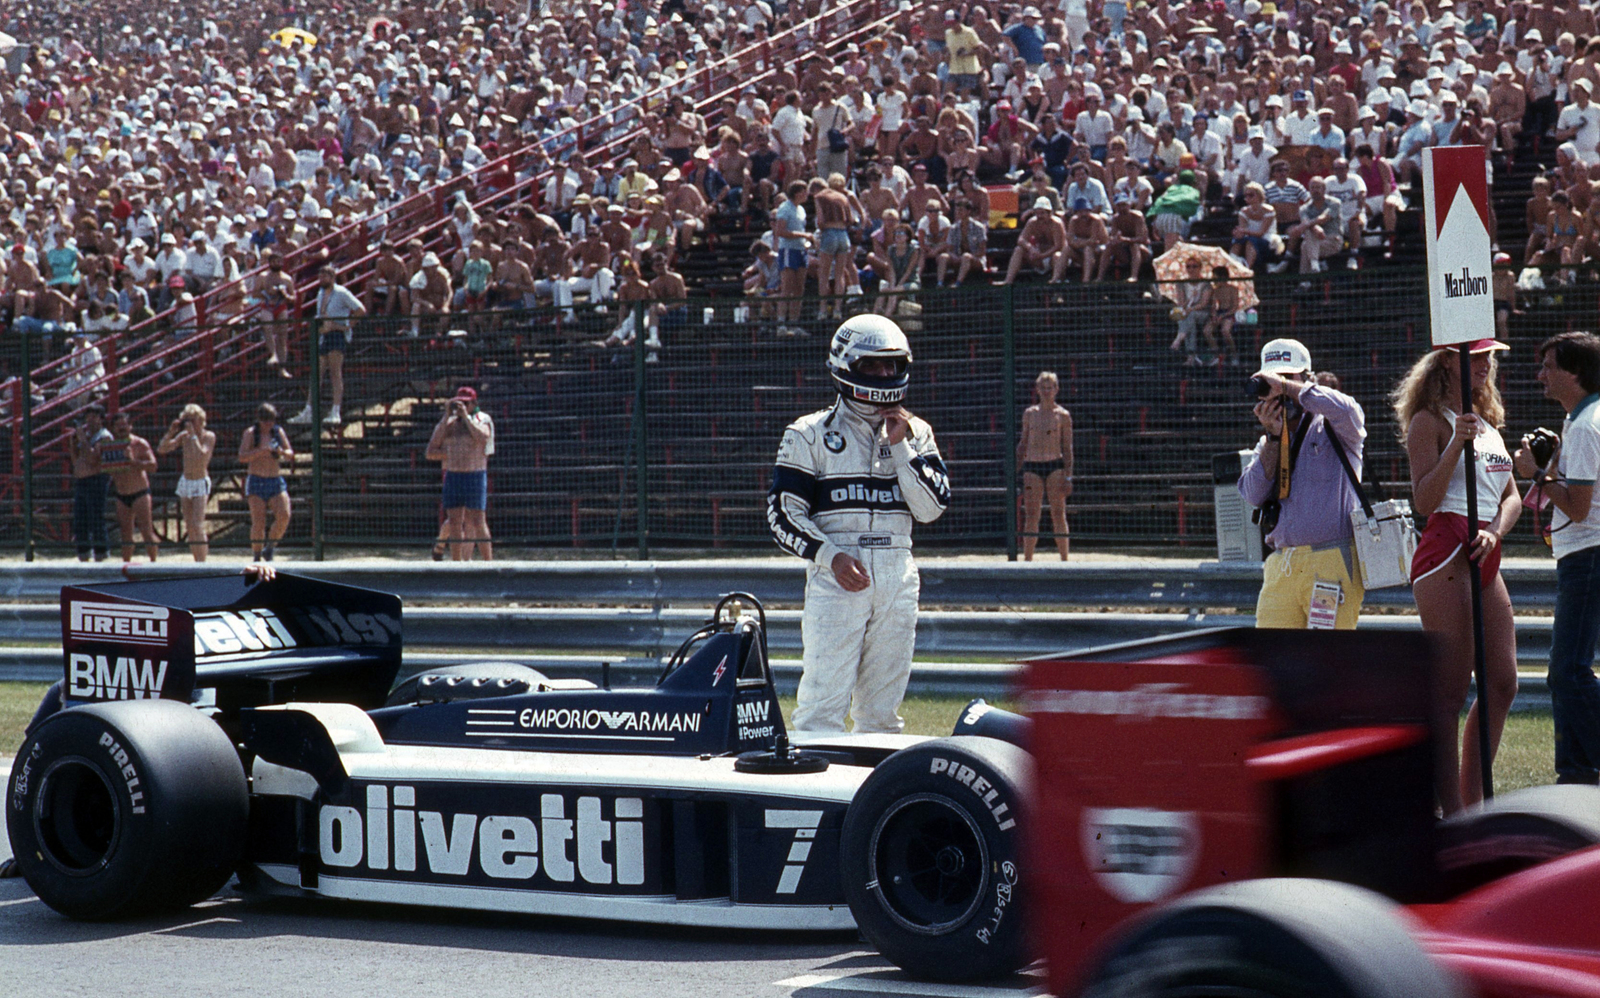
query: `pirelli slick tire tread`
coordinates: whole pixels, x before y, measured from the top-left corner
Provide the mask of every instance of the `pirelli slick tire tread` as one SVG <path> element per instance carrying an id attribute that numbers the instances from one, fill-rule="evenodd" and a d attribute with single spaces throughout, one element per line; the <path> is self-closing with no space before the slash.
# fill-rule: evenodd
<path id="1" fill-rule="evenodd" d="M 13 764 L 5 802 L 9 841 L 24 878 L 44 903 L 68 917 L 84 920 L 116 920 L 158 910 L 184 907 L 211 896 L 228 881 L 242 852 L 249 810 L 247 783 L 237 751 L 214 721 L 185 704 L 160 699 L 86 705 L 64 709 L 47 718 L 25 738 Z"/>
<path id="2" fill-rule="evenodd" d="M 1439 827 L 1438 865 L 1447 891 L 1455 896 L 1532 866 L 1600 843 L 1600 788 L 1584 785 L 1548 785 L 1509 792 L 1443 821 Z"/>
<path id="3" fill-rule="evenodd" d="M 1199 891 L 1149 913 L 1113 942 L 1087 974 L 1082 998 L 1173 998 L 1197 995 L 1225 995 L 1231 998 L 1466 998 L 1462 984 L 1423 951 L 1412 935 L 1410 919 L 1394 902 L 1366 889 L 1328 881 L 1267 878 Z"/>
<path id="4" fill-rule="evenodd" d="M 890 755 L 863 783 L 847 811 L 841 836 L 841 867 L 846 898 L 861 932 L 886 958 L 916 978 L 950 982 L 992 979 L 1013 973 L 1029 962 L 1022 882 L 1025 876 L 1023 805 L 1031 770 L 1031 756 L 1018 746 L 986 738 L 960 737 L 927 742 Z"/>
<path id="5" fill-rule="evenodd" d="M 385 701 L 384 706 L 388 707 L 412 704 L 417 700 L 416 693 L 419 681 L 425 676 L 457 676 L 467 679 L 480 679 L 493 680 L 506 679 L 527 681 L 532 689 L 537 689 L 538 685 L 548 679 L 543 673 L 529 666 L 516 663 L 489 661 L 428 669 L 424 669 L 396 685 Z"/>

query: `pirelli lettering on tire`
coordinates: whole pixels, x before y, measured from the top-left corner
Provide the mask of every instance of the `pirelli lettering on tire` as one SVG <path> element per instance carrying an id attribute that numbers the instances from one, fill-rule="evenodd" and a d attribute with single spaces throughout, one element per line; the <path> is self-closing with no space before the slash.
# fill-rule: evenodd
<path id="1" fill-rule="evenodd" d="M 944 775 L 968 788 L 978 797 L 998 823 L 998 830 L 1007 831 L 1015 826 L 1015 820 L 1008 803 L 1002 799 L 1000 791 L 968 765 L 936 756 L 931 758 L 929 772 L 933 775 Z"/>
<path id="2" fill-rule="evenodd" d="M 653 801 L 635 796 L 604 797 L 559 790 L 497 785 L 352 783 L 348 798 L 320 805 L 317 817 L 318 850 L 327 874 L 443 884 L 516 886 L 523 889 L 647 895 L 660 892 L 661 873 L 658 868 L 659 818 Z"/>

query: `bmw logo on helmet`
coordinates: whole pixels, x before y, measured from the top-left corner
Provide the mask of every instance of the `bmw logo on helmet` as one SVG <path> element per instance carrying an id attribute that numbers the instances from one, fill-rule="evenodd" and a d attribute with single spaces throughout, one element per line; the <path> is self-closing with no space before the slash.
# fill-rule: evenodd
<path id="1" fill-rule="evenodd" d="M 908 339 L 898 325 L 889 318 L 873 314 L 852 316 L 839 326 L 832 339 L 827 364 L 842 396 L 847 400 L 871 405 L 892 406 L 903 402 L 909 383 L 909 367 L 913 359 Z M 859 373 L 856 369 L 859 362 L 869 358 L 883 358 L 895 362 L 895 373 L 884 378 Z"/>

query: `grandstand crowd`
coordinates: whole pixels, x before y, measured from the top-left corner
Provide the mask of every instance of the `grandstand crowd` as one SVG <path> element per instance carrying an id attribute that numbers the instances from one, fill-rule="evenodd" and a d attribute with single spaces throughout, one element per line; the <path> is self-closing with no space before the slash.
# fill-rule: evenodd
<path id="1" fill-rule="evenodd" d="M 714 242 L 748 246 L 748 294 L 822 293 L 826 318 L 857 292 L 882 312 L 901 308 L 898 292 L 938 283 L 1150 278 L 1152 260 L 1186 238 L 1206 238 L 1263 271 L 1381 263 L 1417 202 L 1423 148 L 1477 142 L 1491 147 L 1490 174 L 1555 147 L 1555 166 L 1530 191 L 1523 263 L 1570 265 L 1600 253 L 1600 207 L 1589 178 L 1600 158 L 1600 36 L 1590 2 L 1340 2 L 1059 0 L 1055 3 L 876 0 L 874 30 L 834 43 L 851 3 L 720 0 L 362 3 L 307 11 L 234 3 L 151 5 L 91 0 L 69 8 L 36 1 L 11 5 L 7 29 L 19 39 L 0 75 L 0 316 L 11 330 L 68 335 L 85 384 L 99 368 L 91 337 L 163 315 L 174 337 L 242 314 L 289 319 L 310 303 L 323 264 L 340 266 L 373 316 L 397 315 L 398 336 L 448 333 L 454 312 L 547 305 L 569 320 L 575 301 L 678 299 L 695 290 L 681 266 Z M 416 240 L 418 194 L 453 181 L 442 240 Z M 683 314 L 670 303 L 652 308 L 644 331 L 624 309 L 606 344 L 658 337 Z M 798 303 L 775 310 L 779 333 L 805 333 Z M 289 345 L 269 337 L 269 364 L 289 374 Z"/>

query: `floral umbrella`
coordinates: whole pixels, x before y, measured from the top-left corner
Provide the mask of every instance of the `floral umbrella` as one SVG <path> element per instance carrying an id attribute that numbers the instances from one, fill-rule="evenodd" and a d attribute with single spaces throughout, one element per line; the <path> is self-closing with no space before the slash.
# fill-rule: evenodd
<path id="1" fill-rule="evenodd" d="M 1155 258 L 1154 267 L 1160 293 L 1174 302 L 1180 302 L 1176 281 L 1188 280 L 1187 267 L 1188 261 L 1197 259 L 1201 262 L 1204 275 L 1208 281 L 1217 266 L 1227 267 L 1231 279 L 1229 283 L 1238 290 L 1240 297 L 1240 309 L 1252 308 L 1259 304 L 1259 299 L 1255 293 L 1252 270 L 1244 261 L 1220 248 L 1180 241 L 1170 250 Z"/>

